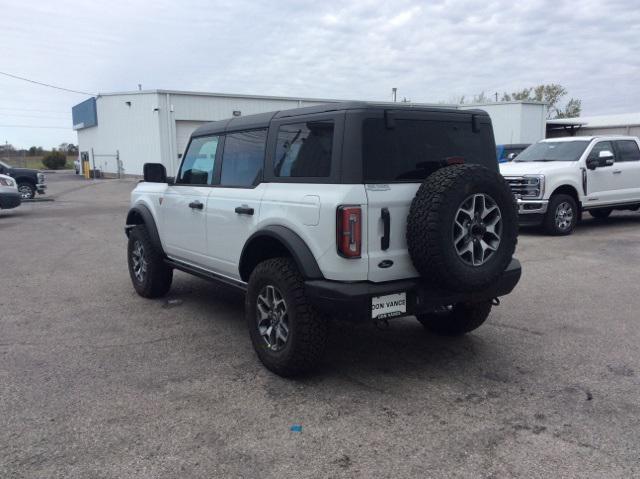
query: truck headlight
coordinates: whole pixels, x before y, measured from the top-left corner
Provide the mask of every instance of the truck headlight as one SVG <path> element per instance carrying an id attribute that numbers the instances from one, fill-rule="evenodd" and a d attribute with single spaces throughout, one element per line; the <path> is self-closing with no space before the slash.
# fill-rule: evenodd
<path id="1" fill-rule="evenodd" d="M 9 178 L 0 178 L 0 185 L 3 186 L 14 187 L 15 185 L 15 181 Z"/>
<path id="2" fill-rule="evenodd" d="M 520 192 L 522 198 L 533 199 L 541 199 L 544 195 L 545 178 L 544 175 L 525 175 L 522 183 Z"/>
<path id="3" fill-rule="evenodd" d="M 43 173 L 37 173 L 37 177 L 39 185 L 40 184 L 44 184 L 45 182 L 45 174 Z"/>

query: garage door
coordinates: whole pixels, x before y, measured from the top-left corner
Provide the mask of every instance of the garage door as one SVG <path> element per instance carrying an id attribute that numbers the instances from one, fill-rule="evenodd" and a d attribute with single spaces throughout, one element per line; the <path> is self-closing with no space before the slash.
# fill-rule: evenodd
<path id="1" fill-rule="evenodd" d="M 207 122 L 197 121 L 176 121 L 176 151 L 180 158 L 184 153 L 187 145 L 191 134 L 198 127 Z"/>

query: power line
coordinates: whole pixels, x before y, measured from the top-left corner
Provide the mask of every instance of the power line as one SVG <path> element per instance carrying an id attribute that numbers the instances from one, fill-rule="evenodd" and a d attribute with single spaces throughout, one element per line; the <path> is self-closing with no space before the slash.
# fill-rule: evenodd
<path id="1" fill-rule="evenodd" d="M 36 109 L 22 108 L 0 107 L 0 110 L 4 110 L 19 111 L 21 112 L 26 111 L 31 112 L 52 113 L 63 113 L 67 115 L 68 111 L 58 110 L 50 110 Z"/>
<path id="2" fill-rule="evenodd" d="M 60 115 L 55 116 L 47 115 L 22 114 L 16 113 L 6 113 L 0 112 L 0 116 L 4 117 L 15 118 L 32 118 L 55 119 L 68 119 L 71 115 L 60 116 Z"/>
<path id="3" fill-rule="evenodd" d="M 54 129 L 63 129 L 67 130 L 71 129 L 69 126 L 65 127 L 50 126 L 30 125 L 4 125 L 0 124 L 0 128 L 33 128 Z"/>
<path id="4" fill-rule="evenodd" d="M 74 90 L 45 83 L 33 80 L 15 75 L 8 73 L 0 71 L 0 75 L 3 75 L 12 78 L 43 86 L 68 92 L 81 94 L 86 95 L 93 96 L 95 94 L 82 91 Z"/>

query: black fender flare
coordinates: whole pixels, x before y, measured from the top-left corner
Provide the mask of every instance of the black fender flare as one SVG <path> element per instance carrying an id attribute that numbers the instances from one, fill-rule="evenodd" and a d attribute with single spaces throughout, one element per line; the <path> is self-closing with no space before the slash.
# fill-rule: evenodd
<path id="1" fill-rule="evenodd" d="M 142 224 L 144 225 L 148 232 L 153 245 L 156 248 L 164 254 L 160 238 L 154 217 L 148 207 L 142 204 L 134 206 L 130 209 L 127 215 L 125 230 L 127 237 L 129 236 L 129 230 L 134 226 Z"/>
<path id="2" fill-rule="evenodd" d="M 302 238 L 292 230 L 284 226 L 278 225 L 269 225 L 255 232 L 249 237 L 244 246 L 240 256 L 239 269 L 243 281 L 248 281 L 247 264 L 250 260 L 250 255 L 246 253 L 251 249 L 253 244 L 261 238 L 269 237 L 276 240 L 284 246 L 294 260 L 301 274 L 305 280 L 318 279 L 325 279 L 312 252 Z"/>

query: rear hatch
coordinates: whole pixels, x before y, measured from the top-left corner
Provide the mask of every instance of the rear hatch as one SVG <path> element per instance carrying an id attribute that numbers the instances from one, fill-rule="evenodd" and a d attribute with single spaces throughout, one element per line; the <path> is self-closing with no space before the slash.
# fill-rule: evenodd
<path id="1" fill-rule="evenodd" d="M 420 185 L 431 173 L 444 166 L 463 162 L 481 164 L 498 171 L 494 139 L 489 117 L 484 112 L 449 112 L 387 111 L 384 117 L 368 118 L 363 121 L 362 153 L 365 188 L 368 200 L 367 211 L 367 244 L 369 264 L 368 277 L 369 281 L 380 282 L 419 276 L 409 257 L 406 239 L 407 218 L 412 201 Z"/>

